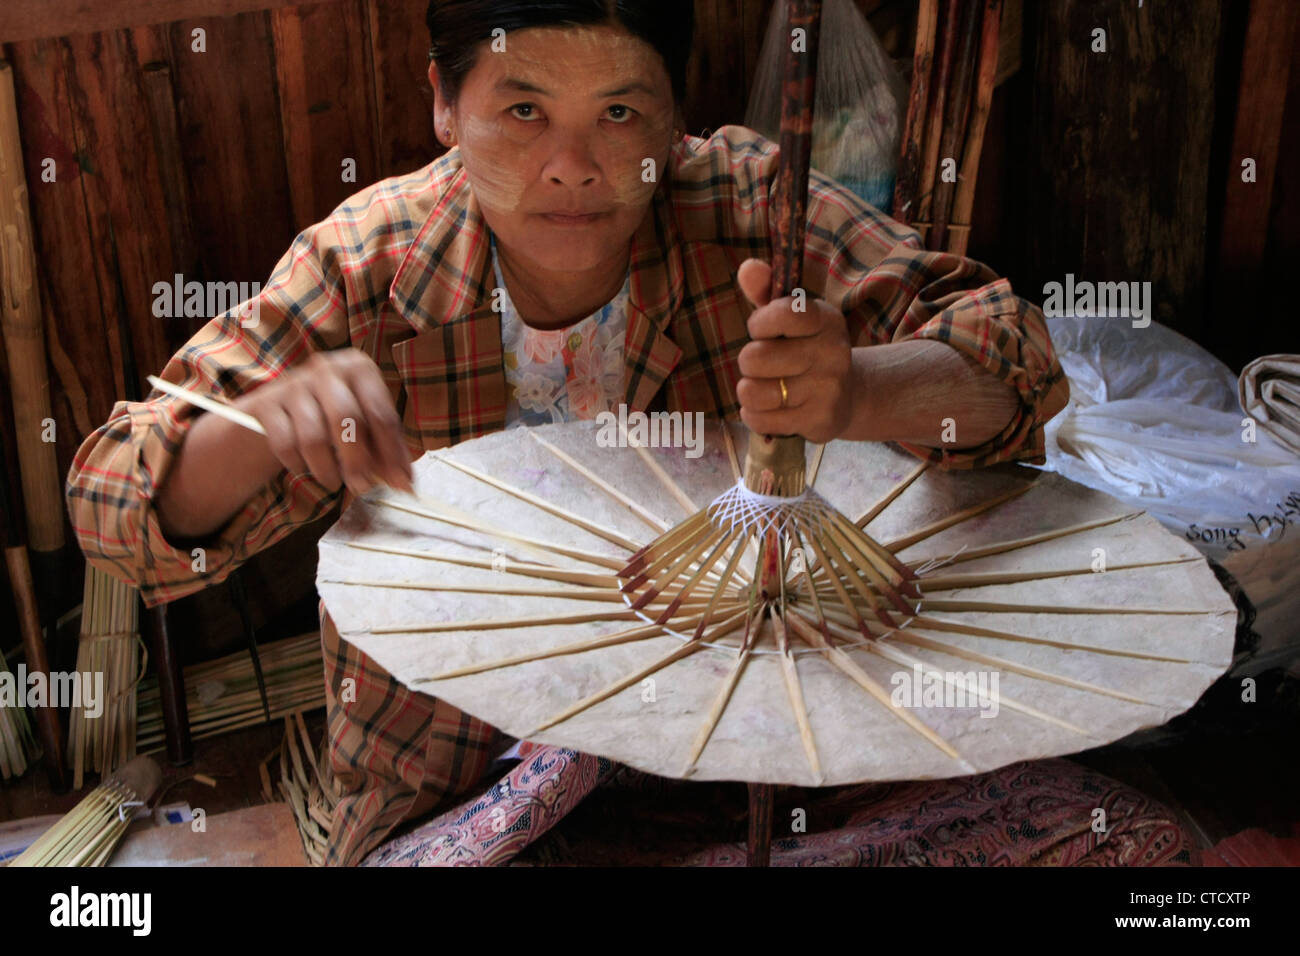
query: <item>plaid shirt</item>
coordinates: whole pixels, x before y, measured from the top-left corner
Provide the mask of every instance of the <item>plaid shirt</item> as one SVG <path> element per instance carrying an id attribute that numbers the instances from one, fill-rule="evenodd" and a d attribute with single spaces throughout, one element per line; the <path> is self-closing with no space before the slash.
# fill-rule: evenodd
<path id="1" fill-rule="evenodd" d="M 375 359 L 394 397 L 413 456 L 504 428 L 507 403 L 499 313 L 492 310 L 493 277 L 487 230 L 456 148 L 422 169 L 369 187 L 297 237 L 259 296 L 257 325 L 242 328 L 237 312 L 214 318 L 169 362 L 161 377 L 192 389 L 233 398 L 274 379 L 316 350 L 355 347 Z M 735 279 L 744 258 L 770 258 L 769 212 L 778 157 L 776 144 L 741 126 L 723 126 L 706 140 L 689 137 L 673 148 L 671 165 L 632 240 L 625 359 L 627 404 L 631 408 L 737 415 L 738 354 L 747 341 L 749 306 Z M 903 446 L 946 467 L 974 467 L 1007 460 L 1043 461 L 1043 424 L 1065 405 L 1069 390 L 1040 313 L 983 264 L 956 255 L 924 251 L 916 232 L 893 221 L 814 169 L 810 181 L 803 287 L 845 313 L 856 346 L 930 337 L 957 347 L 1019 392 L 1020 409 L 1002 433 L 982 447 L 959 452 Z M 164 536 L 151 502 L 193 420 L 193 407 L 156 393 L 144 402 L 118 402 L 108 421 L 83 441 L 68 477 L 67 500 L 80 545 L 91 563 L 137 586 L 148 606 L 170 601 L 222 580 L 238 563 L 330 510 L 340 497 L 306 474 L 281 473 L 206 544 L 202 572 L 188 547 L 177 547 Z M 341 639 L 321 607 L 329 712 L 328 771 L 345 794 L 335 811 L 328 861 L 355 863 L 400 823 L 478 783 L 504 740 L 496 729 L 430 696 L 409 691 Z"/>

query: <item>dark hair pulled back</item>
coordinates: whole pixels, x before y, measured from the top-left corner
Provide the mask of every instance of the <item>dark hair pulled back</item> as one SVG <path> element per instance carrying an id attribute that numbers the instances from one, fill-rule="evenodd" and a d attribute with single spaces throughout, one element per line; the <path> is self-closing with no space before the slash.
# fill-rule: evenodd
<path id="1" fill-rule="evenodd" d="M 493 39 L 493 31 L 499 28 L 506 32 L 537 27 L 599 25 L 620 26 L 653 47 L 662 57 L 671 81 L 675 102 L 681 106 L 685 97 L 686 69 L 692 46 L 694 26 L 694 0 L 430 0 L 426 16 L 431 42 L 430 58 L 437 63 L 442 93 L 454 102 L 458 98 L 463 81 L 475 65 L 480 43 Z"/>

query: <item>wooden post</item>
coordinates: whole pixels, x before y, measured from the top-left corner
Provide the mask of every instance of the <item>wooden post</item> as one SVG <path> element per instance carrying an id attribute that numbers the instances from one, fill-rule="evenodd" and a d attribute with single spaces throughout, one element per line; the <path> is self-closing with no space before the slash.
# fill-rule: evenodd
<path id="1" fill-rule="evenodd" d="M 6 344 L 15 428 L 15 435 L 29 545 L 36 555 L 58 555 L 64 545 L 63 481 L 58 469 L 53 441 L 45 441 L 46 423 L 53 421 L 42 314 L 35 263 L 26 178 L 23 166 L 12 66 L 0 61 L 0 296 L 0 319 Z"/>
<path id="2" fill-rule="evenodd" d="M 748 783 L 749 806 L 748 819 L 747 865 L 751 867 L 768 867 L 770 863 L 771 840 L 774 806 L 775 786 L 770 784 L 758 784 Z"/>

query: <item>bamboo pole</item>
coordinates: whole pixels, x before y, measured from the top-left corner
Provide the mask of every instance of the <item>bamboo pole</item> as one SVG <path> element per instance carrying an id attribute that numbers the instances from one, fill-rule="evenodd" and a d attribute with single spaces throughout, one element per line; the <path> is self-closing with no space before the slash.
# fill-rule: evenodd
<path id="1" fill-rule="evenodd" d="M 892 215 L 897 221 L 906 224 L 912 221 L 921 169 L 923 136 L 926 124 L 924 120 L 930 88 L 939 6 L 939 0 L 919 0 L 912 78 L 904 129 L 900 144 L 900 151 L 893 203 Z"/>
<path id="2" fill-rule="evenodd" d="M 970 120 L 953 207 L 951 220 L 954 225 L 969 225 L 973 208 L 980 158 L 998 70 L 1002 0 L 985 0 L 973 115 Z M 953 230 L 948 242 L 948 249 L 958 255 L 965 255 L 970 230 Z"/>
<path id="3" fill-rule="evenodd" d="M 958 29 L 962 4 L 977 2 L 977 0 L 945 0 L 941 17 L 943 32 L 939 47 L 937 71 L 931 93 L 927 124 L 923 140 L 923 160 L 919 179 L 916 220 L 927 220 L 930 215 L 932 191 L 935 173 L 937 169 L 946 102 L 952 73 L 954 56 L 958 41 Z M 927 239 L 927 248 L 934 248 Z"/>
<path id="4" fill-rule="evenodd" d="M 939 153 L 944 161 L 950 159 L 956 163 L 962 150 L 969 113 L 979 36 L 977 29 L 983 0 L 964 0 L 960 30 L 960 50 L 954 69 L 953 89 L 946 105 Z M 957 182 L 941 176 L 934 182 L 931 209 L 932 227 L 926 239 L 929 249 L 942 250 L 947 247 L 949 222 Z"/>

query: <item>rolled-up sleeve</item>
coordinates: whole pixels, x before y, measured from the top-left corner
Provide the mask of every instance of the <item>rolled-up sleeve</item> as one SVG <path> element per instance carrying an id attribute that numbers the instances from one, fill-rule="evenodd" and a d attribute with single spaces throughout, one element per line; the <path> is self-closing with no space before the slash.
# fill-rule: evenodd
<path id="1" fill-rule="evenodd" d="M 148 606 L 168 602 L 221 581 L 245 559 L 329 511 L 339 497 L 310 476 L 283 471 L 246 503 L 220 531 L 197 542 L 170 541 L 160 526 L 154 503 L 198 410 L 191 405 L 155 391 L 144 402 L 117 402 L 107 422 L 82 441 L 66 479 L 66 500 L 77 541 L 90 564 L 137 587 Z M 253 299 L 207 323 L 165 366 L 161 379 L 227 401 L 276 378 L 317 351 L 349 345 L 349 321 L 345 278 L 324 240 L 330 231 L 319 224 L 299 236 L 274 270 L 270 282 Z"/>
<path id="2" fill-rule="evenodd" d="M 860 283 L 846 315 L 860 326 L 861 345 L 927 339 L 943 342 L 968 355 L 991 374 L 1014 389 L 1020 401 L 1012 419 L 1000 433 L 978 447 L 955 450 L 899 442 L 907 451 L 950 468 L 972 468 L 1015 459 L 1040 464 L 1046 459 L 1043 426 L 1068 403 L 1068 381 L 1056 357 L 1041 309 L 1013 293 L 1009 283 L 975 260 L 948 253 L 924 251 L 911 239 L 899 243 Z"/>
<path id="3" fill-rule="evenodd" d="M 1068 403 L 1068 381 L 1056 357 L 1041 310 L 1014 294 L 1009 282 L 978 261 L 949 253 L 924 250 L 918 233 L 882 214 L 843 186 L 814 170 L 810 176 L 809 221 L 804 275 L 848 318 L 853 346 L 877 345 L 926 338 L 946 343 L 974 359 L 983 368 L 1015 389 L 1020 401 L 1012 419 L 998 435 L 978 447 L 955 450 L 898 442 L 907 451 L 948 468 L 973 468 L 1015 459 L 1040 464 L 1045 460 L 1044 425 Z"/>

